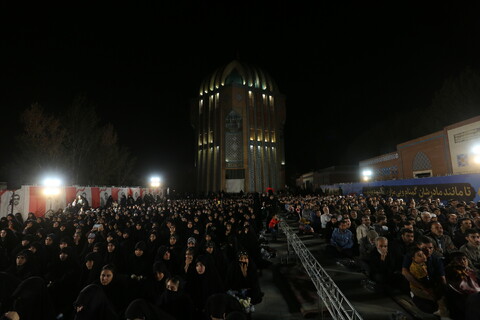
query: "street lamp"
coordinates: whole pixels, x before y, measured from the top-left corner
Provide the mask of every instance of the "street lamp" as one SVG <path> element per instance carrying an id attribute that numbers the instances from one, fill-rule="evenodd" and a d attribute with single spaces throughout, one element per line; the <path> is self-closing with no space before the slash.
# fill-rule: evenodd
<path id="1" fill-rule="evenodd" d="M 363 181 L 367 181 L 371 180 L 373 174 L 371 170 L 370 169 L 366 169 L 362 171 L 362 179 Z"/>
<path id="2" fill-rule="evenodd" d="M 53 198 L 59 195 L 61 190 L 60 188 L 62 183 L 61 179 L 54 177 L 49 177 L 51 178 L 46 178 L 43 182 L 43 187 L 44 185 L 43 191 L 44 195 L 49 199 L 50 207 L 49 205 L 49 210 L 52 210 L 52 206 Z"/>
<path id="3" fill-rule="evenodd" d="M 161 185 L 161 178 L 158 176 L 154 176 L 150 178 L 150 187 L 154 189 L 153 191 L 154 197 L 154 201 L 156 204 L 159 200 L 159 189 Z"/>
<path id="4" fill-rule="evenodd" d="M 46 196 L 54 196 L 59 194 L 60 192 L 61 180 L 58 178 L 46 178 L 43 183 L 44 187 L 43 191 Z"/>
<path id="5" fill-rule="evenodd" d="M 161 178 L 159 177 L 151 177 L 150 180 L 150 185 L 152 188 L 156 188 L 160 187 L 161 182 Z"/>
<path id="6" fill-rule="evenodd" d="M 473 154 L 473 162 L 477 164 L 480 164 L 480 145 L 474 145 L 471 150 Z"/>

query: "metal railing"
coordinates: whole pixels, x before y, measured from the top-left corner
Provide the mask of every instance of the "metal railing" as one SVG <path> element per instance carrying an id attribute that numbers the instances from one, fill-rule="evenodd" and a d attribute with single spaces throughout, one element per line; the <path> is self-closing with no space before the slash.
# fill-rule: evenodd
<path id="1" fill-rule="evenodd" d="M 308 249 L 286 222 L 281 221 L 279 225 L 280 229 L 283 231 L 287 238 L 288 250 L 292 247 L 296 254 L 316 288 L 318 295 L 329 312 L 333 319 L 350 320 L 363 320 L 359 313 L 355 310 L 353 306 L 342 293 L 335 283 Z"/>

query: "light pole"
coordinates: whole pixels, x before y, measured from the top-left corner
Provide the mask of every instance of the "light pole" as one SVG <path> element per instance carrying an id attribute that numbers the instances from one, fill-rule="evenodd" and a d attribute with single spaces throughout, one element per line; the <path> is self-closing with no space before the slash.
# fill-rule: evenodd
<path id="1" fill-rule="evenodd" d="M 12 191 L 11 200 L 10 198 L 11 212 L 9 212 L 13 215 L 15 203 L 16 198 L 15 189 Z"/>

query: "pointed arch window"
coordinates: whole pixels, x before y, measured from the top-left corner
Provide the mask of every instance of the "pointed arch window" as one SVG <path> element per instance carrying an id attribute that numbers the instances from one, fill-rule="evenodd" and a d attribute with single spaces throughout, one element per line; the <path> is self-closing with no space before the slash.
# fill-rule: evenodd
<path id="1" fill-rule="evenodd" d="M 413 160 L 413 171 L 429 170 L 432 169 L 432 166 L 430 161 L 427 155 L 423 152 L 418 152 L 415 156 Z"/>

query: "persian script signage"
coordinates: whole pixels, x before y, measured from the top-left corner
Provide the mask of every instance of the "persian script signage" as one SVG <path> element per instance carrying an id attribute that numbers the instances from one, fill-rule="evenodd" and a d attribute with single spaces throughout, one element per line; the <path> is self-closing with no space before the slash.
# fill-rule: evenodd
<path id="1" fill-rule="evenodd" d="M 408 199 L 412 198 L 417 199 L 433 198 L 452 199 L 456 199 L 460 201 L 473 201 L 476 195 L 475 187 L 468 183 L 452 183 L 448 184 L 417 185 L 378 186 L 366 186 L 362 188 L 362 193 L 366 195 L 382 195 L 400 198 Z"/>

